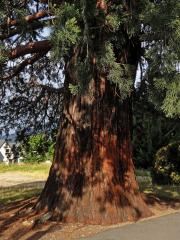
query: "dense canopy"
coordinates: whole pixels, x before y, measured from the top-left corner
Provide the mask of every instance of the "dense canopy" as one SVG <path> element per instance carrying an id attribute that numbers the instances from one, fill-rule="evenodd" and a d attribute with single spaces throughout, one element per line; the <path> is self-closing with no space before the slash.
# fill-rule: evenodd
<path id="1" fill-rule="evenodd" d="M 4 130 L 4 126 L 19 129 L 50 129 L 56 127 L 62 110 L 64 77 L 66 77 L 66 68 L 73 53 L 78 49 L 83 54 L 78 54 L 73 72 L 74 76 L 74 82 L 69 84 L 69 88 L 74 95 L 79 94 L 86 88 L 87 83 L 91 77 L 92 67 L 92 62 L 96 61 L 96 67 L 102 74 L 106 74 L 109 81 L 116 84 L 120 98 L 124 99 L 135 90 L 134 86 L 145 89 L 142 92 L 147 94 L 148 99 L 154 103 L 156 107 L 170 117 L 178 117 L 180 113 L 180 75 L 179 70 L 180 50 L 179 46 L 180 38 L 180 2 L 175 0 L 97 0 L 88 1 L 84 0 L 75 1 L 71 0 L 63 1 L 50 0 L 46 1 L 40 0 L 0 0 L 0 7 L 0 123 Z M 134 64 L 127 60 L 125 48 L 131 48 L 130 44 L 136 47 L 138 61 Z M 127 38 L 129 42 L 127 47 Z"/>

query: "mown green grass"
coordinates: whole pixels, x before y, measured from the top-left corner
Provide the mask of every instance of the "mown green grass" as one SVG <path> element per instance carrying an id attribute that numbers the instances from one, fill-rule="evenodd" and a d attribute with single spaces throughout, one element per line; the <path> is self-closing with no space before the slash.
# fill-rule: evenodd
<path id="1" fill-rule="evenodd" d="M 15 164 L 8 165 L 2 164 L 0 164 L 0 173 L 11 172 L 20 172 L 22 174 L 28 175 L 34 177 L 43 178 L 47 178 L 51 164 L 48 164 L 42 163 L 40 164 L 19 164 L 21 165 Z"/>
<path id="2" fill-rule="evenodd" d="M 50 167 L 50 164 L 46 164 L 45 163 L 41 164 L 9 164 L 11 165 L 0 164 L 0 173 L 4 172 L 13 171 L 30 172 L 28 171 L 32 172 L 36 171 L 41 172 L 48 172 Z"/>

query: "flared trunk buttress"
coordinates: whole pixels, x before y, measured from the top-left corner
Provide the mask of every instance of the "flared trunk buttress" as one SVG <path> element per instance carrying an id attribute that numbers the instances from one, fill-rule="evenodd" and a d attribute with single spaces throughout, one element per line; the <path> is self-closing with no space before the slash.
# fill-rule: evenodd
<path id="1" fill-rule="evenodd" d="M 130 137 L 131 109 L 131 104 L 129 98 L 122 103 L 116 93 L 115 88 L 105 78 L 101 77 L 98 81 L 92 80 L 89 84 L 88 90 L 79 96 L 73 96 L 69 94 L 69 98 L 66 104 L 58 135 L 54 159 L 47 182 L 39 200 L 40 207 L 47 207 L 53 214 L 55 218 L 65 222 L 79 222 L 95 224 L 110 224 L 137 219 L 141 217 L 146 217 L 151 215 L 151 213 L 141 197 L 134 173 L 134 166 L 132 161 Z"/>

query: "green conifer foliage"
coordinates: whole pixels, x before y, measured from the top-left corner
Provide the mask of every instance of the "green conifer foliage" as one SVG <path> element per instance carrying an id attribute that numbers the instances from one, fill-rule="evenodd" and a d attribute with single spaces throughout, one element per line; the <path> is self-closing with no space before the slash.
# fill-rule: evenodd
<path id="1" fill-rule="evenodd" d="M 21 128 L 27 126 L 31 128 L 36 118 L 38 128 L 45 128 L 52 123 L 50 115 L 53 115 L 53 123 L 57 121 L 62 110 L 59 106 L 62 102 L 62 92 L 63 80 L 66 75 L 65 68 L 77 48 L 78 52 L 74 70 L 75 75 L 74 82 L 70 83 L 69 88 L 73 95 L 81 94 L 91 80 L 92 66 L 92 58 L 96 59 L 95 66 L 100 74 L 105 74 L 111 83 L 116 85 L 118 94 L 121 101 L 130 96 L 134 90 L 135 78 L 138 67 L 138 63 L 145 62 L 145 72 L 141 76 L 140 83 L 146 84 L 148 98 L 158 110 L 163 112 L 169 117 L 180 117 L 180 74 L 179 70 L 180 52 L 179 44 L 180 40 L 180 2 L 175 0 L 154 0 L 126 1 L 122 0 L 114 1 L 109 0 L 103 1 L 108 9 L 103 9 L 97 5 L 97 1 L 80 0 L 76 1 L 38 1 L 32 0 L 26 1 L 20 0 L 8 1 L 0 0 L 0 71 L 1 77 L 0 88 L 1 103 L 0 107 L 1 125 L 7 125 L 18 126 L 19 119 L 21 119 Z M 43 41 L 49 44 L 49 48 L 39 51 L 28 51 L 29 55 L 22 53 L 18 56 L 11 57 L 11 52 L 21 46 L 25 46 L 29 43 Z M 130 44 L 137 46 L 138 60 L 135 64 L 127 61 L 125 49 L 130 48 Z M 33 16 L 40 12 L 46 12 L 43 17 L 38 17 L 34 20 L 27 20 L 29 16 Z M 33 59 L 27 60 L 28 56 Z"/>

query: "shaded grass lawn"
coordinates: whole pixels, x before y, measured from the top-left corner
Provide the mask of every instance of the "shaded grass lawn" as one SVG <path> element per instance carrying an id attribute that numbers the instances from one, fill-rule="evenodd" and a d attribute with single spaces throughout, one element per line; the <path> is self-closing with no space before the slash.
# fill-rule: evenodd
<path id="1" fill-rule="evenodd" d="M 140 185 L 140 191 L 147 194 L 153 194 L 161 198 L 171 199 L 180 200 L 180 186 L 168 185 L 149 185 L 142 183 Z"/>
<path id="2" fill-rule="evenodd" d="M 161 198 L 172 199 L 176 200 L 180 200 L 180 185 L 157 185 L 152 183 L 151 172 L 147 170 L 140 169 L 136 169 L 136 174 L 140 189 L 141 192 L 148 194 L 153 194 Z"/>
<path id="3" fill-rule="evenodd" d="M 15 188 L 11 187 L 11 188 L 4 189 L 0 189 L 0 207 L 2 204 L 2 206 L 16 201 L 28 199 L 32 197 L 38 197 L 40 194 L 42 190 L 42 188 L 34 188 L 30 189 L 24 188 Z"/>
<path id="4" fill-rule="evenodd" d="M 14 187 L 10 187 L 2 189 L 0 187 L 0 205 L 2 205 L 16 201 L 20 200 L 24 200 L 33 197 L 38 197 L 42 190 L 42 187 L 40 186 L 38 187 L 30 188 L 18 187 L 20 188 Z M 168 185 L 162 186 L 154 185 L 149 186 L 146 184 L 140 183 L 140 188 L 141 192 L 149 194 L 150 193 L 155 195 L 161 198 L 171 199 L 180 200 L 180 186 L 174 186 Z"/>

